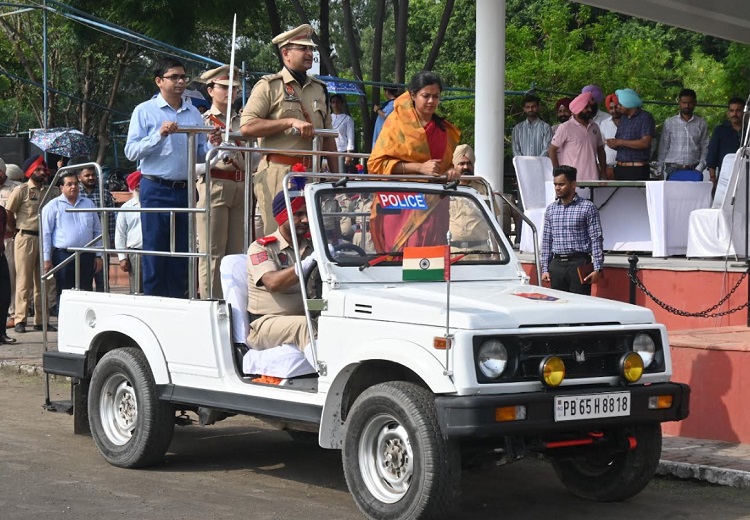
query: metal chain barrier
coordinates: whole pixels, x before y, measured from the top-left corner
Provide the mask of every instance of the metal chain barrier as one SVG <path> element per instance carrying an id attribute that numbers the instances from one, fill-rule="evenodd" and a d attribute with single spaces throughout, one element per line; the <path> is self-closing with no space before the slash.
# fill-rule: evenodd
<path id="1" fill-rule="evenodd" d="M 690 312 L 682 310 L 665 303 L 659 299 L 648 290 L 632 269 L 627 272 L 630 280 L 656 304 L 671 313 L 677 315 L 685 317 L 694 317 L 709 318 L 725 316 L 739 311 L 747 307 L 750 302 L 746 302 L 734 308 L 719 312 L 713 312 L 726 302 L 740 286 L 742 282 L 747 276 L 747 272 L 743 272 L 736 284 L 732 288 L 719 302 L 711 307 L 701 311 L 694 312 Z"/>

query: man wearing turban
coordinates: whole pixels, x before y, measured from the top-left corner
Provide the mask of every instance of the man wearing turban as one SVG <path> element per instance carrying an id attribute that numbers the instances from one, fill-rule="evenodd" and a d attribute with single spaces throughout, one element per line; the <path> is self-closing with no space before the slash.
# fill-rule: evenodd
<path id="1" fill-rule="evenodd" d="M 557 115 L 558 123 L 551 127 L 553 135 L 561 124 L 569 120 L 572 115 L 569 108 L 572 98 L 565 97 L 558 100 L 555 104 L 555 111 Z"/>
<path id="2" fill-rule="evenodd" d="M 260 238 L 251 244 L 248 251 L 247 267 L 248 275 L 248 311 L 250 322 L 247 343 L 254 349 L 263 350 L 285 344 L 293 344 L 302 351 L 308 344 L 310 336 L 304 311 L 304 305 L 299 285 L 314 267 L 315 261 L 311 255 L 312 247 L 307 238 L 309 230 L 304 197 L 296 197 L 291 200 L 292 216 L 288 215 L 283 192 L 279 192 L 273 199 L 272 210 L 278 229 L 270 235 Z M 297 236 L 301 261 L 300 267 L 296 265 L 292 237 L 293 231 Z"/>
<path id="3" fill-rule="evenodd" d="M 577 179 L 585 181 L 595 181 L 605 177 L 606 158 L 604 152 L 604 143 L 598 125 L 592 121 L 595 102 L 590 92 L 585 92 L 576 97 L 570 104 L 570 109 L 573 115 L 571 119 L 560 125 L 552 140 L 549 149 L 549 156 L 555 168 L 562 164 L 574 167 L 577 171 Z"/>
<path id="4" fill-rule="evenodd" d="M 605 105 L 610 116 L 599 125 L 602 136 L 606 143 L 606 139 L 614 138 L 616 134 L 622 114 L 616 94 L 612 93 L 605 98 Z M 614 180 L 614 169 L 616 162 L 617 151 L 605 145 L 606 167 L 606 179 Z"/>
<path id="5" fill-rule="evenodd" d="M 651 143 L 656 133 L 654 118 L 650 113 L 642 109 L 643 102 L 636 92 L 630 88 L 626 88 L 615 91 L 624 117 L 621 118 L 615 137 L 606 140 L 606 145 L 617 151 L 614 175 L 616 180 L 648 180 L 650 176 L 649 162 L 651 155 Z"/>
<path id="6" fill-rule="evenodd" d="M 42 156 L 34 155 L 26 160 L 22 167 L 27 182 L 16 188 L 9 197 L 5 207 L 8 212 L 8 230 L 16 229 L 15 251 L 16 273 L 15 323 L 14 330 L 19 333 L 26 332 L 27 311 L 30 303 L 34 302 L 34 330 L 43 330 L 42 317 L 39 241 L 39 205 L 44 194 L 48 188 L 46 184 L 49 173 L 48 167 Z M 55 191 L 50 196 L 50 200 L 59 194 L 58 188 L 49 188 Z M 57 330 L 53 327 L 48 325 L 48 330 Z"/>

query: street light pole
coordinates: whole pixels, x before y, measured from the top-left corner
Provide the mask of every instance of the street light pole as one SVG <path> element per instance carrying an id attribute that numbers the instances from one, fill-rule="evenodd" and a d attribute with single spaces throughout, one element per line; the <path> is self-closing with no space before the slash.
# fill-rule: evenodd
<path id="1" fill-rule="evenodd" d="M 48 72 L 47 68 L 48 58 L 47 52 L 48 48 L 47 10 L 46 0 L 43 0 L 43 117 L 42 126 L 46 131 L 48 122 Z"/>

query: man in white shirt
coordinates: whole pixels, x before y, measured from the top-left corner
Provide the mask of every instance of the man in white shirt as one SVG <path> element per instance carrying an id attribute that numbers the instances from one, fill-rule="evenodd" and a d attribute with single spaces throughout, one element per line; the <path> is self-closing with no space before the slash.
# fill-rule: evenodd
<path id="1" fill-rule="evenodd" d="M 332 128 L 339 131 L 339 135 L 336 139 L 337 152 L 348 152 L 353 153 L 355 150 L 355 124 L 353 118 L 344 112 L 345 100 L 340 94 L 333 94 L 330 99 L 332 114 L 331 113 Z M 350 157 L 339 156 L 339 172 L 354 173 L 352 165 L 354 160 Z"/>
<path id="2" fill-rule="evenodd" d="M 610 117 L 599 124 L 602 136 L 605 141 L 606 171 L 606 178 L 610 180 L 614 180 L 614 168 L 616 164 L 616 160 L 617 150 L 613 149 L 606 145 L 606 140 L 615 138 L 617 130 L 622 114 L 619 105 L 619 101 L 615 93 L 607 95 L 605 101 L 605 105 L 610 115 Z"/>
<path id="3" fill-rule="evenodd" d="M 115 234 L 115 249 L 142 249 L 141 217 L 139 212 L 119 212 L 117 216 Z M 121 271 L 129 273 L 130 293 L 140 293 L 141 282 L 140 255 L 132 254 L 118 253 L 119 264 Z M 132 194 L 132 198 L 122 205 L 121 209 L 134 208 L 140 208 L 140 189 L 141 171 L 135 171 L 128 176 L 126 180 L 128 187 Z"/>

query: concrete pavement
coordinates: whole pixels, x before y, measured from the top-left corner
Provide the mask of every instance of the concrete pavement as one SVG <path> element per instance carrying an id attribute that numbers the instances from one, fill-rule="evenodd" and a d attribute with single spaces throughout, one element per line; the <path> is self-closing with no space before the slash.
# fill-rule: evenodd
<path id="1" fill-rule="evenodd" d="M 684 479 L 695 479 L 715 484 L 740 488 L 750 488 L 750 445 L 672 436 L 664 436 L 662 458 L 657 473 L 661 475 L 669 475 Z M 42 364 L 42 354 L 44 350 L 42 342 L 42 332 L 34 331 L 18 334 L 9 329 L 8 334 L 19 342 L 12 345 L 0 345 L 0 369 L 21 372 L 33 375 L 43 375 Z M 51 332 L 48 336 L 50 350 L 56 350 L 57 333 Z M 51 321 L 56 325 L 56 318 Z"/>

